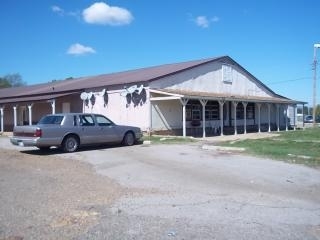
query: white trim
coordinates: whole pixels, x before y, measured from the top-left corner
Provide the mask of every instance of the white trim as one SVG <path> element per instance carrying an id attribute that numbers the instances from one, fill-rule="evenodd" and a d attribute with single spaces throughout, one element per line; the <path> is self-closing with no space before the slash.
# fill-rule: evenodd
<path id="1" fill-rule="evenodd" d="M 186 137 L 186 107 L 188 100 L 189 99 L 181 98 L 180 101 L 183 107 L 183 120 L 182 118 L 183 122 L 183 137 Z"/>
<path id="2" fill-rule="evenodd" d="M 260 134 L 261 130 L 261 103 L 256 103 L 258 110 L 258 131 Z"/>
<path id="3" fill-rule="evenodd" d="M 1 123 L 1 133 L 5 132 L 4 131 L 4 125 L 3 127 L 4 121 L 4 115 L 3 117 L 4 111 L 4 107 L 0 107 L 0 111 Z"/>
<path id="4" fill-rule="evenodd" d="M 152 97 L 151 96 L 150 101 L 154 101 L 167 100 L 174 100 L 181 99 L 181 97 L 175 96 L 170 96 L 166 97 Z"/>
<path id="5" fill-rule="evenodd" d="M 17 105 L 13 106 L 14 114 L 14 126 L 17 126 L 17 106 L 15 106 Z"/>
<path id="6" fill-rule="evenodd" d="M 244 134 L 247 134 L 247 116 L 246 111 L 248 103 L 249 102 L 242 102 L 242 104 L 244 108 Z"/>
<path id="7" fill-rule="evenodd" d="M 208 100 L 201 99 L 199 100 L 202 106 L 202 122 L 203 138 L 207 137 L 206 136 L 206 132 L 205 129 L 206 125 L 205 114 L 205 107 L 208 101 Z"/>
<path id="8" fill-rule="evenodd" d="M 223 136 L 224 118 L 223 120 L 224 115 L 223 117 L 224 114 L 223 113 L 224 109 L 223 109 L 225 101 L 217 101 L 219 102 L 220 112 L 219 110 L 220 124 L 220 135 Z"/>
<path id="9" fill-rule="evenodd" d="M 28 111 L 29 125 L 32 125 L 32 108 L 33 104 L 29 104 L 31 105 L 28 105 Z"/>
<path id="10" fill-rule="evenodd" d="M 185 96 L 180 94 L 170 93 L 166 92 L 152 89 L 149 89 L 149 92 L 154 93 L 156 93 L 170 96 L 183 97 Z"/>

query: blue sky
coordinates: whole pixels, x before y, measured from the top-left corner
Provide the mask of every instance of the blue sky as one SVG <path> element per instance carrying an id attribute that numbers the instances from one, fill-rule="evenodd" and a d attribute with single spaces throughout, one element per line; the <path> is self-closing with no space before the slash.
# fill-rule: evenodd
<path id="1" fill-rule="evenodd" d="M 95 75 L 169 63 L 193 60 L 224 55 L 228 55 L 276 92 L 287 97 L 308 102 L 312 106 L 312 89 L 313 73 L 312 68 L 314 44 L 320 42 L 320 0 L 274 0 L 262 1 L 244 0 L 240 1 L 192 0 L 164 0 L 160 1 L 140 0 L 117 0 L 103 1 L 81 0 L 2 0 L 0 4 L 1 8 L 0 23 L 1 37 L 0 52 L 1 56 L 0 69 L 0 77 L 8 74 L 19 73 L 28 85 L 46 82 L 57 79 Z M 319 104 L 320 95 L 317 90 Z M 320 48 L 317 53 L 320 57 Z"/>

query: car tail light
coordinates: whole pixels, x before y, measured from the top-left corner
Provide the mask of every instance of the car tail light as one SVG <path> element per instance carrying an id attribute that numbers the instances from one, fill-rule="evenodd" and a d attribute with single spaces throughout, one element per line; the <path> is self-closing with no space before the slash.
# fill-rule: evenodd
<path id="1" fill-rule="evenodd" d="M 42 130 L 39 128 L 37 128 L 34 134 L 34 137 L 42 137 Z"/>

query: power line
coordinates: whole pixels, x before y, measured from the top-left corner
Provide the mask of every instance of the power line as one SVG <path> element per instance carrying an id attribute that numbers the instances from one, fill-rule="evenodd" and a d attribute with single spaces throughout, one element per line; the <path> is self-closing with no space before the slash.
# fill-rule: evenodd
<path id="1" fill-rule="evenodd" d="M 302 77 L 300 78 L 285 80 L 274 82 L 266 83 L 269 85 L 281 84 L 282 83 L 291 82 L 305 80 L 309 80 L 312 78 L 310 77 Z"/>

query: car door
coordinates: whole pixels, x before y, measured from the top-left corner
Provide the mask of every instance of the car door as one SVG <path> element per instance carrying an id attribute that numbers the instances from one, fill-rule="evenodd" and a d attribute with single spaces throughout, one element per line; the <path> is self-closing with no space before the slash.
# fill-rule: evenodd
<path id="1" fill-rule="evenodd" d="M 94 119 L 92 115 L 90 114 L 82 114 L 78 116 L 80 117 L 79 118 L 81 133 L 81 143 L 84 144 L 92 144 L 99 143 L 103 142 L 103 139 L 101 135 L 99 126 L 96 124 Z"/>
<path id="2" fill-rule="evenodd" d="M 122 136 L 119 135 L 116 130 L 116 125 L 110 120 L 104 116 L 102 115 L 95 115 L 96 121 L 99 128 L 99 132 L 101 139 L 101 141 L 105 143 L 112 142 L 118 142 L 122 140 Z"/>

